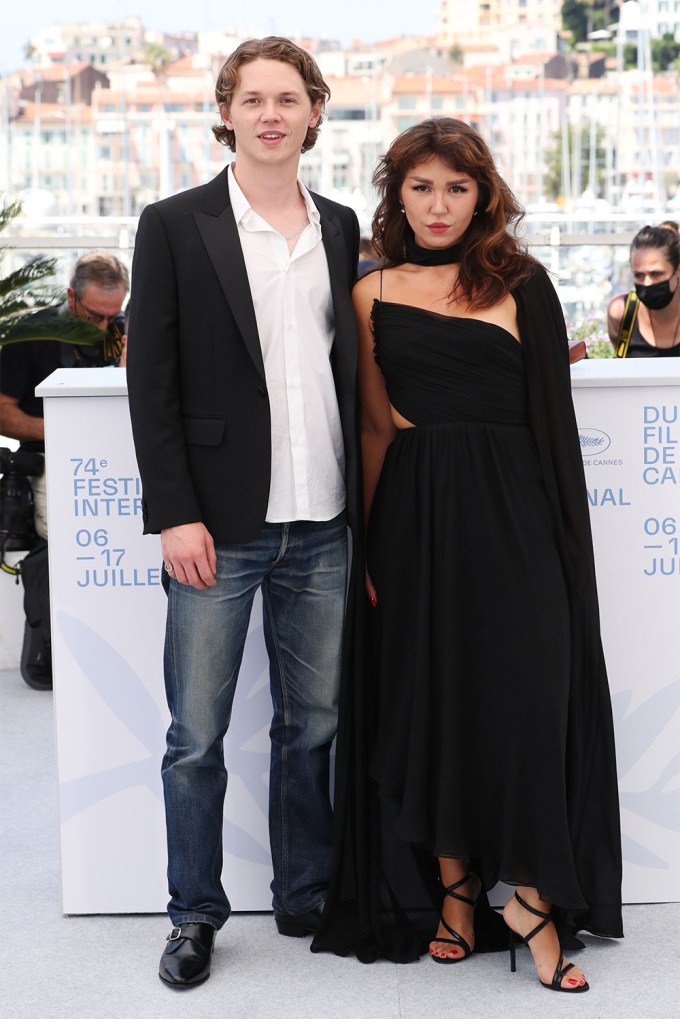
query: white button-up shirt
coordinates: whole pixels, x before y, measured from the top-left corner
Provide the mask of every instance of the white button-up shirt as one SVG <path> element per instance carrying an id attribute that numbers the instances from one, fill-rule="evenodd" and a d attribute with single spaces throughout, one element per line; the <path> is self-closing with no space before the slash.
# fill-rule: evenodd
<path id="1" fill-rule="evenodd" d="M 297 182 L 307 209 L 309 221 L 290 254 L 287 241 L 251 208 L 230 167 L 228 178 L 229 192 L 248 275 L 262 351 L 271 412 L 272 448 L 270 493 L 266 521 L 330 520 L 345 508 L 344 447 L 330 356 L 334 338 L 334 323 L 328 266 L 322 240 L 319 214 L 305 186 Z"/>

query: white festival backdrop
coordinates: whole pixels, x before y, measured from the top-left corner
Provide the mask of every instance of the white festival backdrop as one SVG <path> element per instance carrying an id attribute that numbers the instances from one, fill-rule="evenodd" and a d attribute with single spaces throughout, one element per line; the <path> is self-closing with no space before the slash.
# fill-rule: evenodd
<path id="1" fill-rule="evenodd" d="M 58 370 L 37 389 L 45 399 L 53 650 L 64 913 L 164 912 L 167 903 L 165 837 L 160 769 L 168 720 L 161 666 L 165 608 L 159 538 L 141 535 L 141 490 L 132 442 L 123 369 Z M 591 509 L 604 641 L 613 698 L 623 827 L 624 902 L 680 901 L 680 535 L 680 369 L 667 362 L 582 362 L 571 371 Z M 224 824 L 224 882 L 234 910 L 254 911 L 271 909 L 267 815 L 270 700 L 259 600 L 254 607 L 225 753 L 229 775 Z"/>

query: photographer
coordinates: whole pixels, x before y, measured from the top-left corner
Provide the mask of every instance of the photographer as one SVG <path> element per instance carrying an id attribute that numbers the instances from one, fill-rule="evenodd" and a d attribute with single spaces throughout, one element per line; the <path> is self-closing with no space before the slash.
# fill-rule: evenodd
<path id="1" fill-rule="evenodd" d="M 2 552 L 21 548 L 30 549 L 35 542 L 35 532 L 42 540 L 23 562 L 21 570 L 25 591 L 24 605 L 27 619 L 21 665 L 22 676 L 29 685 L 37 689 L 51 689 L 51 673 L 46 543 L 47 527 L 45 478 L 43 400 L 35 396 L 35 388 L 59 367 L 96 367 L 125 364 L 125 325 L 122 307 L 129 285 L 128 270 L 118 258 L 105 252 L 91 252 L 79 258 L 75 264 L 66 299 L 62 304 L 36 312 L 23 321 L 43 325 L 51 320 L 66 319 L 70 316 L 90 322 L 102 331 L 101 343 L 77 345 L 53 339 L 40 339 L 11 343 L 0 350 L 0 435 L 20 440 L 20 450 L 15 454 L 2 449 L 3 499 Z M 30 475 L 30 487 L 21 480 Z M 59 335 L 60 329 L 55 321 L 54 334 Z"/>

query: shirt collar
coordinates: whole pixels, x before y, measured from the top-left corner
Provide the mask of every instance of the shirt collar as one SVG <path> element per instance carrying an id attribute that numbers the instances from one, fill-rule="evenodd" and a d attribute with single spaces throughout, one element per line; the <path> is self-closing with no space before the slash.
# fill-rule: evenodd
<path id="1" fill-rule="evenodd" d="M 230 163 L 228 174 L 228 184 L 230 200 L 235 219 L 238 224 L 246 225 L 250 218 L 257 215 L 251 207 L 236 179 L 233 169 L 234 163 Z M 310 192 L 298 178 L 298 187 L 305 203 L 309 220 L 318 228 L 320 224 L 320 217 L 319 212 L 311 197 Z"/>

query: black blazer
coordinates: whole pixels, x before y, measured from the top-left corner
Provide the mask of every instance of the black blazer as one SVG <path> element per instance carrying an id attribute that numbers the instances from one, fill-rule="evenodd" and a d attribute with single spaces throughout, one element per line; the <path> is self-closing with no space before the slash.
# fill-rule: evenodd
<path id="1" fill-rule="evenodd" d="M 270 488 L 271 438 L 270 408 L 255 314 L 237 228 L 230 202 L 226 168 L 212 182 L 148 206 L 140 217 L 133 259 L 127 366 L 128 390 L 134 440 L 143 489 L 144 533 L 158 533 L 162 528 L 201 520 L 217 542 L 234 543 L 255 540 L 264 523 Z M 322 237 L 328 263 L 334 312 L 335 336 L 331 358 L 345 447 L 348 518 L 353 530 L 359 521 L 359 463 L 356 395 L 356 330 L 350 294 L 358 259 L 359 227 L 353 210 L 313 194 L 321 219 Z"/>

